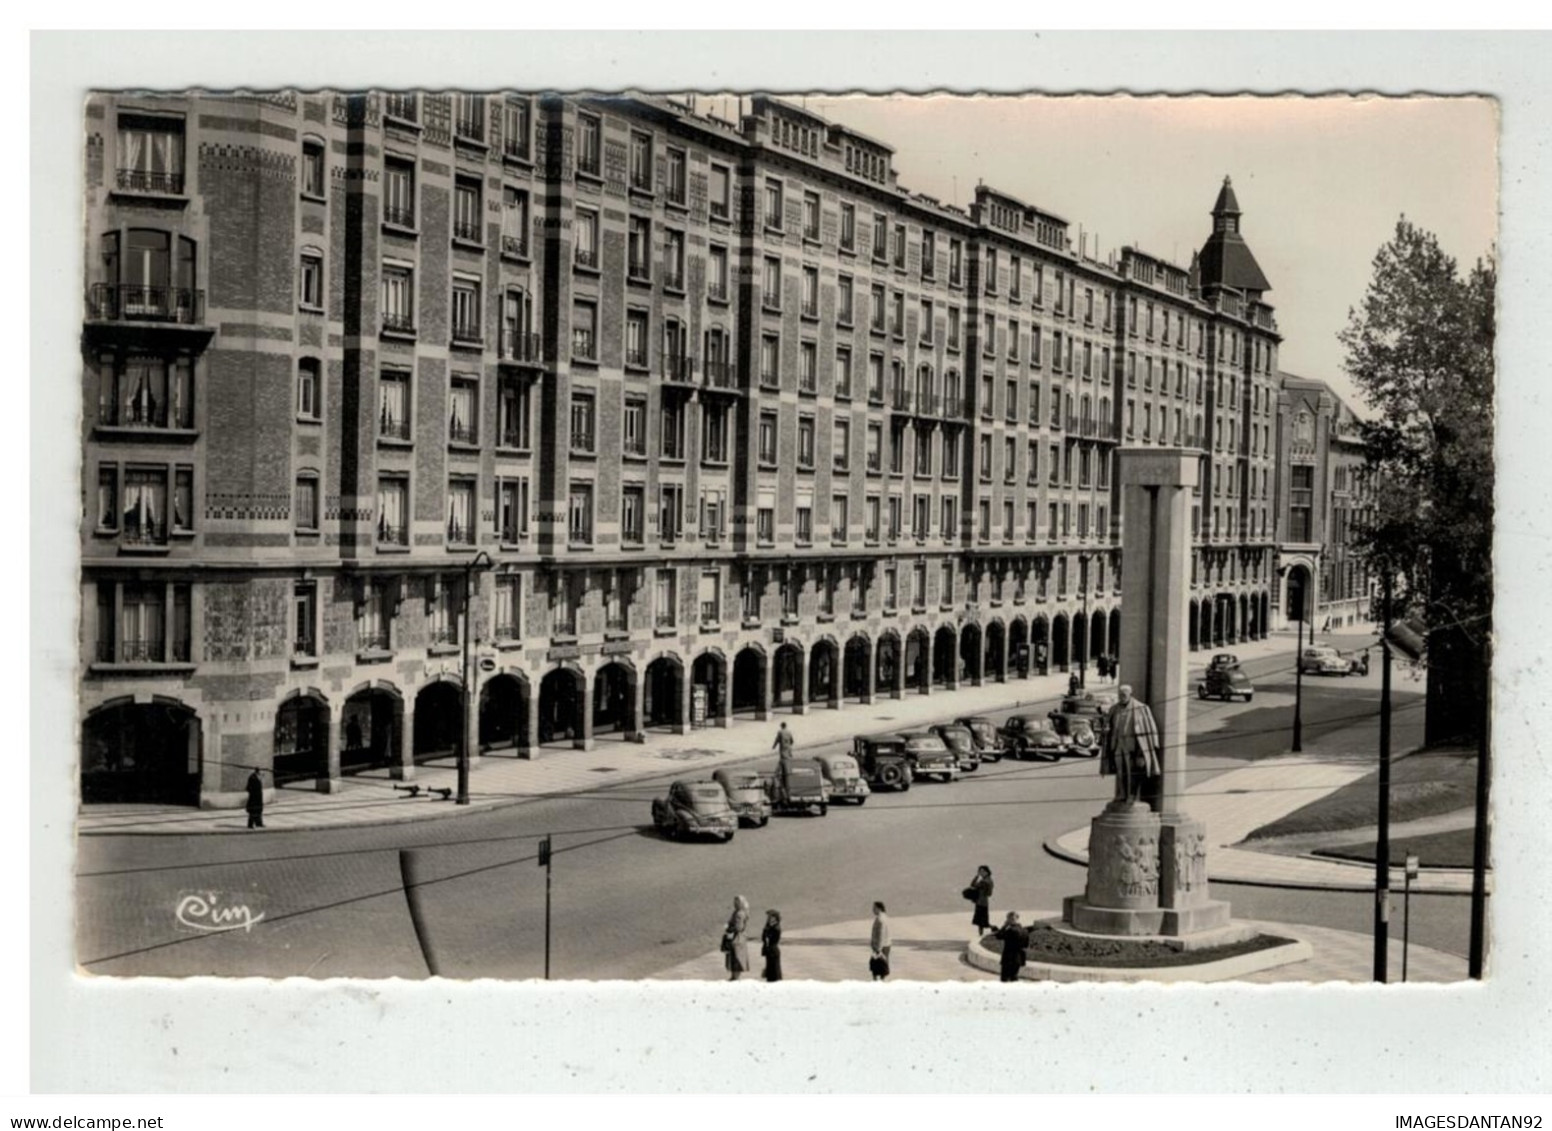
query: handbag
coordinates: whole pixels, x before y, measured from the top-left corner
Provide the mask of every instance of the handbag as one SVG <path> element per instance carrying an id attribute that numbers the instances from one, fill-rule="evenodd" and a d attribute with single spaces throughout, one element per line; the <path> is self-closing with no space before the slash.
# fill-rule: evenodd
<path id="1" fill-rule="evenodd" d="M 732 943 L 732 936 L 726 933 L 721 937 L 720 950 L 724 953 L 731 952 L 733 948 Z"/>
<path id="2" fill-rule="evenodd" d="M 870 958 L 869 965 L 870 973 L 875 976 L 880 977 L 887 977 L 890 971 L 888 959 L 880 955 L 875 955 Z"/>
<path id="3" fill-rule="evenodd" d="M 975 887 L 968 887 L 962 890 L 962 895 L 965 900 L 973 902 L 978 901 L 979 893 Z"/>

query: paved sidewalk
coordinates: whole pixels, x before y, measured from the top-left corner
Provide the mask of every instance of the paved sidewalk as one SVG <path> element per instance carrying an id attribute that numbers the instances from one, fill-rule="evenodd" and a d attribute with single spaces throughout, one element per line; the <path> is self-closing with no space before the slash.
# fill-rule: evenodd
<path id="1" fill-rule="evenodd" d="M 1241 843 L 1251 832 L 1369 773 L 1372 759 L 1339 760 L 1341 756 L 1328 750 L 1259 761 L 1254 765 L 1226 772 L 1187 790 L 1182 799 L 1183 810 L 1206 823 L 1209 842 L 1208 871 L 1210 880 L 1302 888 L 1372 892 L 1375 886 L 1373 865 L 1304 855 L 1289 855 L 1252 850 Z M 1471 891 L 1472 878 L 1468 869 L 1424 869 L 1412 886 L 1413 892 L 1463 894 Z M 1086 865 L 1090 830 L 1086 825 L 1047 842 L 1046 848 L 1055 856 Z M 1392 888 L 1398 892 L 1404 886 L 1404 869 L 1392 868 Z"/>
<path id="2" fill-rule="evenodd" d="M 563 743 L 542 747 L 538 759 L 485 755 L 471 769 L 469 806 L 428 797 L 428 788 L 456 788 L 456 765 L 451 759 L 419 765 L 412 783 L 424 787 L 419 798 L 397 791 L 386 769 L 347 777 L 343 792 L 323 795 L 303 786 L 280 788 L 264 811 L 266 830 L 295 830 L 356 825 L 386 824 L 479 812 L 540 797 L 586 792 L 654 776 L 685 774 L 707 775 L 718 766 L 771 754 L 772 739 L 781 720 L 787 721 L 801 752 L 837 742 L 849 742 L 854 735 L 924 726 L 945 717 L 1006 711 L 1066 694 L 1068 673 L 949 690 L 935 688 L 929 696 L 911 692 L 901 699 L 882 698 L 867 706 L 850 700 L 839 710 L 814 705 L 806 716 L 780 710 L 763 722 L 740 715 L 730 728 L 708 727 L 684 735 L 653 729 L 644 743 L 629 742 L 614 734 L 599 737 L 592 751 L 578 751 Z M 82 834 L 174 834 L 246 832 L 246 814 L 241 810 L 198 810 L 183 806 L 93 805 L 80 808 L 77 829 Z M 1238 647 L 1243 656 L 1269 655 L 1288 648 L 1288 641 L 1275 638 Z M 1115 681 L 1099 681 L 1090 668 L 1088 686 L 1100 694 L 1114 694 Z"/>
<path id="3" fill-rule="evenodd" d="M 972 934 L 965 913 L 892 917 L 891 981 L 951 981 L 999 983 L 996 975 L 970 966 L 964 956 Z M 1372 980 L 1373 945 L 1371 936 L 1322 927 L 1253 921 L 1254 926 L 1269 933 L 1295 937 L 1311 944 L 1314 956 L 1304 961 L 1255 973 L 1234 980 L 1249 983 L 1365 982 Z M 782 944 L 784 979 L 830 982 L 867 981 L 871 919 L 801 928 L 787 927 Z M 1453 982 L 1467 979 L 1466 959 L 1413 944 L 1408 957 L 1409 982 Z M 650 976 L 662 980 L 723 980 L 727 977 L 720 952 L 714 951 Z M 756 968 L 744 978 L 758 982 L 761 967 L 757 934 L 750 942 L 750 957 Z M 1392 938 L 1390 968 L 1399 982 L 1402 943 Z M 1020 912 L 1025 923 L 1059 917 L 1059 911 Z"/>

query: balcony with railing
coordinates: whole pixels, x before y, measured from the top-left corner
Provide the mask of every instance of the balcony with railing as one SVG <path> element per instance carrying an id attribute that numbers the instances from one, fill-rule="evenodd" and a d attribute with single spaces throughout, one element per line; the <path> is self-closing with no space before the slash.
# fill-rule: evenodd
<path id="1" fill-rule="evenodd" d="M 598 269 L 598 258 L 596 249 L 579 246 L 574 249 L 574 257 L 575 265 L 582 268 L 594 270 Z"/>
<path id="2" fill-rule="evenodd" d="M 903 386 L 894 386 L 890 392 L 890 407 L 894 413 L 908 415 L 912 414 L 914 410 L 914 396 L 911 390 Z"/>
<path id="3" fill-rule="evenodd" d="M 101 283 L 91 285 L 87 298 L 87 319 L 93 322 L 123 322 L 152 323 L 194 327 L 202 326 L 204 312 L 204 291 L 196 289 L 175 287 Z"/>
<path id="4" fill-rule="evenodd" d="M 514 235 L 502 234 L 501 239 L 501 253 L 505 256 L 521 259 L 526 259 L 529 255 L 527 239 L 520 235 Z"/>
<path id="5" fill-rule="evenodd" d="M 483 243 L 483 225 L 477 220 L 468 220 L 455 220 L 453 224 L 453 238 L 459 241 L 476 244 Z"/>
<path id="6" fill-rule="evenodd" d="M 675 385 L 689 385 L 694 383 L 696 365 L 695 360 L 687 355 L 664 353 L 661 359 L 661 370 L 664 381 Z"/>
<path id="7" fill-rule="evenodd" d="M 185 178 L 183 172 L 154 171 L 131 168 L 118 168 L 116 172 L 115 184 L 118 190 L 129 193 L 149 193 L 171 195 L 182 195 L 185 190 Z"/>
<path id="8" fill-rule="evenodd" d="M 416 332 L 415 322 L 412 313 L 400 311 L 385 311 L 381 314 L 380 321 L 381 332 L 406 336 L 414 336 Z"/>
<path id="9" fill-rule="evenodd" d="M 317 647 L 316 638 L 310 630 L 296 636 L 293 641 L 293 655 L 300 657 L 312 657 L 317 655 Z"/>
<path id="10" fill-rule="evenodd" d="M 157 397 L 148 393 L 131 397 L 127 402 L 103 397 L 99 402 L 98 425 L 107 428 L 146 429 L 175 431 L 194 429 L 192 406 L 186 399 L 180 402 Z"/>
<path id="11" fill-rule="evenodd" d="M 483 145 L 486 140 L 484 118 L 481 113 L 462 113 L 455 118 L 455 137 L 457 141 L 472 142 Z"/>
<path id="12" fill-rule="evenodd" d="M 543 362 L 541 334 L 521 331 L 510 328 L 503 328 L 499 339 L 499 361 L 504 363 L 527 366 L 539 365 Z"/>
<path id="13" fill-rule="evenodd" d="M 406 229 L 414 229 L 416 222 L 415 210 L 411 207 L 384 205 L 382 217 L 384 223 L 395 227 Z"/>
<path id="14" fill-rule="evenodd" d="M 737 368 L 735 362 L 723 360 L 707 360 L 703 366 L 703 382 L 706 389 L 727 392 L 740 392 Z"/>
<path id="15" fill-rule="evenodd" d="M 662 280 L 665 289 L 675 291 L 683 291 L 685 287 L 685 281 L 683 269 L 679 267 L 665 267 L 663 271 Z"/>
<path id="16" fill-rule="evenodd" d="M 386 117 L 409 123 L 418 123 L 418 102 L 417 95 L 410 93 L 388 93 L 384 95 L 383 112 Z"/>
<path id="17" fill-rule="evenodd" d="M 476 445 L 478 441 L 476 424 L 472 422 L 465 422 L 455 417 L 449 421 L 449 442 L 454 444 L 471 445 Z"/>
<path id="18" fill-rule="evenodd" d="M 451 339 L 454 344 L 470 346 L 480 346 L 483 341 L 482 329 L 477 322 L 454 322 L 451 331 Z"/>
<path id="19" fill-rule="evenodd" d="M 915 412 L 917 416 L 936 419 L 941 411 L 941 399 L 934 391 L 920 390 L 916 393 L 915 402 Z"/>
<path id="20" fill-rule="evenodd" d="M 159 521 L 148 518 L 127 517 L 119 536 L 119 542 L 121 546 L 134 548 L 161 547 L 168 543 L 168 525 L 165 520 Z"/>
<path id="21" fill-rule="evenodd" d="M 408 545 L 408 531 L 406 525 L 392 525 L 384 521 L 379 521 L 377 528 L 377 544 L 382 545 L 403 547 Z"/>
<path id="22" fill-rule="evenodd" d="M 410 422 L 407 416 L 395 416 L 384 410 L 379 416 L 379 437 L 385 439 L 409 442 L 411 436 Z"/>

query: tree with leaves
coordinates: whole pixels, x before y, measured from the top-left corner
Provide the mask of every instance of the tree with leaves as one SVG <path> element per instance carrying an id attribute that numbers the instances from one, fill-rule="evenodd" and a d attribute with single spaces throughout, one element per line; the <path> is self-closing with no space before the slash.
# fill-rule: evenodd
<path id="1" fill-rule="evenodd" d="M 1412 614 L 1427 626 L 1428 695 L 1426 741 L 1476 736 L 1485 720 L 1493 589 L 1492 548 L 1494 485 L 1493 434 L 1496 264 L 1488 257 L 1463 274 L 1433 235 L 1401 217 L 1392 238 L 1377 253 L 1368 290 L 1341 333 L 1346 371 L 1379 416 L 1363 425 L 1369 469 L 1377 488 L 1374 518 L 1356 532 L 1372 571 L 1396 579 L 1392 615 Z"/>

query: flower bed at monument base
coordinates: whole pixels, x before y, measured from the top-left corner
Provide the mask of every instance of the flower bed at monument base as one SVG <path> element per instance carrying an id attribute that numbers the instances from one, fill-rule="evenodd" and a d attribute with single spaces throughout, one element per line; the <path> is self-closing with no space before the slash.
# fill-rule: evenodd
<path id="1" fill-rule="evenodd" d="M 1294 940 L 1272 935 L 1257 935 L 1249 939 L 1217 947 L 1184 951 L 1156 939 L 1103 938 L 1064 933 L 1049 923 L 1037 923 L 1029 928 L 1030 938 L 1028 962 L 1068 966 L 1132 968 L 1199 965 L 1292 944 Z M 1000 956 L 1002 948 L 1001 941 L 989 935 L 979 942 L 986 949 Z"/>

